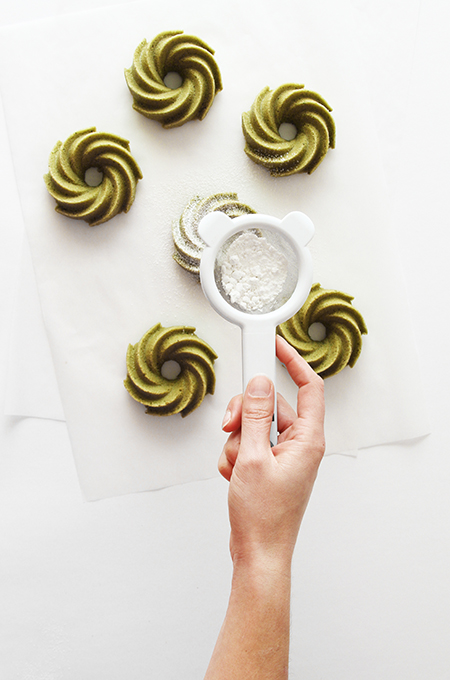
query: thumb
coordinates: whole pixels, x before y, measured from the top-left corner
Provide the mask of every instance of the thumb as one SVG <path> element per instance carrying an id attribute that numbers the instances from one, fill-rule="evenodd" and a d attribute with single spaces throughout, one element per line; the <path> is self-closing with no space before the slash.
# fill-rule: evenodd
<path id="1" fill-rule="evenodd" d="M 274 409 L 274 387 L 272 381 L 266 376 L 261 374 L 253 377 L 249 382 L 243 397 L 242 407 L 241 438 L 240 456 L 247 451 L 250 455 L 264 451 L 270 451 L 270 429 L 273 417 Z"/>

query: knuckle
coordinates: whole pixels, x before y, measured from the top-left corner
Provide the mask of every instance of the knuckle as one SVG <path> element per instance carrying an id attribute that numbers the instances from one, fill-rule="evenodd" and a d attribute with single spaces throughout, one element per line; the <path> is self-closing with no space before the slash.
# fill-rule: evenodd
<path id="1" fill-rule="evenodd" d="M 318 466 L 320 463 L 325 453 L 326 447 L 326 442 L 323 428 L 319 423 L 315 426 L 305 428 L 304 424 L 298 420 L 293 427 L 293 433 L 294 437 L 299 443 L 305 455 L 305 458 L 314 466 Z"/>
<path id="2" fill-rule="evenodd" d="M 222 477 L 229 480 L 231 473 L 230 466 L 227 462 L 223 460 L 219 460 L 218 466 L 218 470 Z"/>
<path id="3" fill-rule="evenodd" d="M 268 412 L 267 406 L 259 405 L 254 405 L 251 407 L 246 409 L 243 415 L 244 420 L 255 421 L 260 421 L 264 422 L 269 420 L 272 421 L 273 414 Z"/>
<path id="4" fill-rule="evenodd" d="M 241 407 L 242 401 L 242 395 L 240 394 L 241 395 L 236 395 L 232 397 L 228 404 L 227 408 L 233 412 Z"/>
<path id="5" fill-rule="evenodd" d="M 238 452 L 238 444 L 231 442 L 226 442 L 228 443 L 224 446 L 222 454 L 219 460 L 225 464 L 229 464 L 233 465 L 235 464 Z"/>
<path id="6" fill-rule="evenodd" d="M 324 435 L 322 434 L 323 435 L 319 435 L 315 442 L 316 454 L 319 461 L 322 460 L 323 457 L 325 453 L 326 447 L 326 443 Z"/>
<path id="7" fill-rule="evenodd" d="M 325 439 L 324 434 L 320 432 L 315 434 L 311 441 L 310 452 L 311 462 L 318 467 L 324 456 L 326 447 Z"/>
<path id="8" fill-rule="evenodd" d="M 260 475 L 264 467 L 264 463 L 261 457 L 252 452 L 249 456 L 248 452 L 243 460 L 239 461 L 242 471 L 249 473 L 252 477 Z"/>

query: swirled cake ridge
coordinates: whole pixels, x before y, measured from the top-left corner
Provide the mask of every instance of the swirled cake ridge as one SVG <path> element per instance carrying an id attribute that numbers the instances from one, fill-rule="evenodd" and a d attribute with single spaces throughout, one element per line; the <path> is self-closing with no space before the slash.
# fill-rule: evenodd
<path id="1" fill-rule="evenodd" d="M 176 127 L 194 119 L 203 120 L 210 108 L 216 95 L 222 88 L 221 74 L 214 58 L 214 50 L 196 36 L 186 35 L 181 31 L 166 31 L 159 34 L 149 43 L 144 39 L 135 50 L 132 66 L 124 71 L 128 87 L 133 97 L 133 108 L 144 116 L 159 122 L 166 128 Z M 177 73 L 182 79 L 181 85 L 174 89 L 167 86 L 163 80 L 171 72 Z"/>
<path id="2" fill-rule="evenodd" d="M 360 312 L 355 309 L 352 304 L 353 296 L 334 290 L 323 289 L 318 282 L 312 286 L 309 296 L 300 310 L 291 318 L 277 327 L 277 332 L 298 351 L 318 374 L 325 378 L 335 375 L 347 366 L 353 367 L 360 355 L 362 348 L 362 335 L 368 332 L 365 322 Z M 314 340 L 309 336 L 310 327 L 315 323 L 323 324 L 326 334 L 323 340 Z"/>
<path id="3" fill-rule="evenodd" d="M 195 328 L 186 326 L 162 327 L 159 322 L 147 332 L 136 345 L 129 345 L 126 358 L 127 370 L 127 377 L 124 382 L 125 388 L 136 401 L 146 406 L 146 413 L 157 415 L 172 415 L 178 413 L 185 417 L 200 405 L 207 393 L 214 394 L 215 380 L 214 361 L 218 358 L 213 349 L 194 333 Z M 180 367 L 180 374 L 174 379 L 165 378 L 160 371 L 167 361 L 175 361 Z"/>
<path id="4" fill-rule="evenodd" d="M 91 227 L 108 221 L 120 212 L 128 212 L 134 200 L 138 180 L 142 178 L 141 170 L 130 152 L 129 142 L 116 135 L 98 131 L 93 127 L 73 133 L 65 142 L 58 141 L 50 155 L 48 172 L 44 177 L 48 191 L 56 201 L 56 211 L 68 217 L 86 221 Z M 89 186 L 85 179 L 86 171 L 95 167 L 101 174 L 101 183 L 97 186 Z"/>
<path id="5" fill-rule="evenodd" d="M 246 141 L 245 151 L 251 160 L 267 169 L 274 176 L 283 176 L 298 173 L 312 173 L 324 158 L 329 148 L 334 148 L 336 136 L 335 125 L 329 104 L 318 93 L 305 89 L 303 84 L 292 84 L 288 83 L 280 86 L 273 91 L 267 86 L 259 93 L 248 112 L 242 114 L 242 129 Z M 285 140 L 280 133 L 280 127 L 284 122 L 294 126 L 296 133 L 292 140 Z"/>

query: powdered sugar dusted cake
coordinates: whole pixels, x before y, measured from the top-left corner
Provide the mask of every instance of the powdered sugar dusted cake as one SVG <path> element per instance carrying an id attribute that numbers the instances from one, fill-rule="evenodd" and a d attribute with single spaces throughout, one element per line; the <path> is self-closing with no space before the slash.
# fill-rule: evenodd
<path id="1" fill-rule="evenodd" d="M 227 193 L 217 193 L 204 198 L 197 196 L 191 199 L 183 211 L 178 221 L 174 222 L 172 229 L 173 239 L 175 249 L 173 257 L 179 265 L 199 279 L 199 270 L 201 254 L 206 245 L 198 232 L 198 227 L 201 220 L 206 214 L 215 211 L 220 211 L 232 218 L 256 212 L 250 207 L 239 201 L 236 193 L 229 192 Z"/>

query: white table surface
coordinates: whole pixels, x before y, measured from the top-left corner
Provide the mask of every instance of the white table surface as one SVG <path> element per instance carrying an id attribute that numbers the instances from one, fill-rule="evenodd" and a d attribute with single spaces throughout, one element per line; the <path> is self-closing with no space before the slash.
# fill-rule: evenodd
<path id="1" fill-rule="evenodd" d="M 331 455 L 323 463 L 299 539 L 294 565 L 292 624 L 291 677 L 309 680 L 442 680 L 449 678 L 450 582 L 449 573 L 450 465 L 447 382 L 450 376 L 447 339 L 450 330 L 447 295 L 450 287 L 447 200 L 449 182 L 447 116 L 450 103 L 448 84 L 450 53 L 447 38 L 450 11 L 443 1 L 344 0 L 353 4 L 360 29 L 362 54 L 372 93 L 387 181 L 397 225 L 396 239 L 402 256 L 432 433 L 424 439 L 361 451 L 356 459 Z M 122 678 L 202 678 L 226 607 L 231 569 L 228 555 L 227 486 L 220 478 L 87 504 L 81 497 L 64 421 L 9 416 L 0 419 L 0 677 L 10 680 Z M 4 400 L 8 347 L 19 280 L 23 234 L 13 176 L 7 171 L 1 188 L 3 209 L 0 278 L 1 347 L 0 383 Z M 33 19 L 74 9 L 69 2 L 22 1 L 2 10 L 2 24 Z M 36 321 L 30 327 L 30 362 L 35 344 L 42 341 Z M 8 141 L 0 127 L 0 157 L 7 163 Z M 108 5 L 108 1 L 77 2 L 77 9 Z"/>

